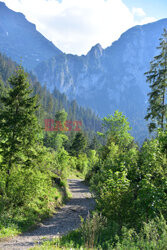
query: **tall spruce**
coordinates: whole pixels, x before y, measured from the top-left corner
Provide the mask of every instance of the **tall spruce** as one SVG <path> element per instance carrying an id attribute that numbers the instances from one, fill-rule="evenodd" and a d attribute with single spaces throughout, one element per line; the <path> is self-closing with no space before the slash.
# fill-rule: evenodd
<path id="1" fill-rule="evenodd" d="M 10 87 L 7 95 L 2 97 L 1 100 L 5 108 L 0 112 L 0 142 L 1 154 L 3 158 L 3 162 L 1 164 L 2 167 L 6 169 L 6 172 L 9 177 L 12 166 L 20 165 L 26 167 L 30 166 L 36 156 L 35 148 L 38 140 L 39 134 L 39 128 L 37 119 L 35 115 L 35 111 L 37 110 L 37 100 L 36 96 L 32 97 L 30 86 L 27 75 L 21 67 L 18 67 L 14 74 L 8 80 Z"/>
<path id="2" fill-rule="evenodd" d="M 149 82 L 149 86 L 151 90 L 152 91 L 148 94 L 149 98 L 149 105 L 147 110 L 147 114 L 145 117 L 146 120 L 151 120 L 149 124 L 149 131 L 151 132 L 160 127 L 163 131 L 166 127 L 167 115 L 167 30 L 165 29 L 164 28 L 164 33 L 162 34 L 162 38 L 160 38 L 160 45 L 157 49 L 161 51 L 159 55 L 154 57 L 154 60 L 149 64 L 151 64 L 150 71 L 145 73 L 147 76 L 147 82 Z"/>
<path id="3" fill-rule="evenodd" d="M 82 131 L 78 132 L 77 132 L 73 140 L 71 147 L 71 151 L 72 155 L 77 156 L 79 156 L 79 154 L 84 152 L 87 146 L 87 139 L 85 135 L 84 135 Z"/>

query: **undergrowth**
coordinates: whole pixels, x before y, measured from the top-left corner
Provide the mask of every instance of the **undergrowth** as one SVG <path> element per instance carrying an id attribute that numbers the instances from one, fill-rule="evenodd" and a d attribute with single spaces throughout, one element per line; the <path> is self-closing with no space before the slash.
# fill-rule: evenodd
<path id="1" fill-rule="evenodd" d="M 101 214 L 94 213 L 93 216 L 87 218 L 85 223 L 81 217 L 81 227 L 78 229 L 71 232 L 64 236 L 55 239 L 51 241 L 45 241 L 41 247 L 37 246 L 33 248 L 34 250 L 43 249 L 53 250 L 56 249 L 99 249 L 128 250 L 139 250 L 143 249 L 152 250 L 167 250 L 167 225 L 166 221 L 163 216 L 157 218 L 147 223 L 144 223 L 140 231 L 138 232 L 131 228 L 122 227 L 120 231 L 118 225 L 114 224 L 115 223 L 109 224 L 107 221 Z"/>
<path id="2" fill-rule="evenodd" d="M 44 219 L 49 217 L 52 216 L 55 211 L 55 207 L 60 207 L 66 199 L 70 198 L 71 194 L 68 189 L 67 186 L 66 181 L 62 182 L 63 187 L 55 186 L 57 187 L 52 187 L 49 194 L 50 197 L 44 197 L 49 199 L 47 206 L 43 206 L 43 202 L 41 199 L 37 200 L 33 200 L 24 206 L 24 205 L 20 207 L 14 205 L 10 205 L 10 209 L 7 205 L 3 206 L 2 202 L 3 202 L 1 198 L 0 211 L 0 239 L 17 235 L 34 228 L 35 227 Z"/>

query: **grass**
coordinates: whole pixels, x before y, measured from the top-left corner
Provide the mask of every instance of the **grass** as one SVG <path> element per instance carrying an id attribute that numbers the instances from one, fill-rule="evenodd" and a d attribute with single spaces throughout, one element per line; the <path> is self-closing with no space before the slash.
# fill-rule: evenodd
<path id="1" fill-rule="evenodd" d="M 86 221 L 82 223 L 80 228 L 65 235 L 61 237 L 54 239 L 51 241 L 45 241 L 40 247 L 36 246 L 31 249 L 37 250 L 44 249 L 48 250 L 61 249 L 90 249 L 99 250 L 101 249 L 112 250 L 167 250 L 167 225 L 166 221 L 162 216 L 143 224 L 143 226 L 138 234 L 134 229 L 128 229 L 124 226 L 119 236 L 116 232 L 112 232 L 111 228 L 100 215 L 95 214 L 92 218 L 89 217 Z"/>
<path id="2" fill-rule="evenodd" d="M 15 205 L 8 207 L 4 207 L 2 199 L 0 202 L 0 240 L 4 240 L 5 238 L 9 238 L 31 230 L 38 226 L 41 221 L 46 218 L 50 217 L 54 213 L 53 208 L 62 206 L 66 200 L 72 198 L 72 194 L 68 188 L 67 182 L 64 178 L 64 180 L 61 180 L 61 184 L 55 186 L 55 192 L 54 194 L 55 200 L 54 204 L 50 204 L 50 209 L 49 207 L 47 212 L 46 208 L 44 212 L 42 206 L 41 209 L 37 209 L 35 205 L 32 204 L 32 206 L 26 207 L 15 207 Z M 81 173 L 77 171 L 74 171 L 69 174 L 68 178 L 75 179 L 83 179 L 84 177 Z"/>
<path id="3" fill-rule="evenodd" d="M 42 209 L 44 208 L 39 205 L 40 209 L 34 204 L 33 203 L 28 206 L 20 207 L 15 207 L 14 205 L 9 207 L 4 207 L 2 203 L 0 205 L 0 240 L 18 235 L 22 233 L 33 229 L 38 226 L 41 221 L 47 218 L 52 216 L 55 211 L 55 207 L 61 207 L 64 202 L 71 197 L 71 194 L 65 182 L 62 182 L 62 187 L 57 186 L 53 189 L 54 193 L 53 195 L 55 198 L 55 202 L 50 204 L 48 208 Z"/>
<path id="4" fill-rule="evenodd" d="M 74 169 L 70 171 L 69 170 L 68 177 L 66 178 L 71 179 L 85 179 L 85 175 L 78 171 L 79 170 Z"/>
<path id="5" fill-rule="evenodd" d="M 1 214 L 0 221 L 0 239 L 2 239 L 15 236 L 27 231 L 33 228 L 37 225 L 37 223 L 41 221 L 44 216 L 39 218 L 39 216 L 33 214 L 32 211 L 29 211 L 29 217 L 28 215 L 25 217 L 21 210 L 14 211 L 10 212 L 9 212 L 6 214 Z"/>

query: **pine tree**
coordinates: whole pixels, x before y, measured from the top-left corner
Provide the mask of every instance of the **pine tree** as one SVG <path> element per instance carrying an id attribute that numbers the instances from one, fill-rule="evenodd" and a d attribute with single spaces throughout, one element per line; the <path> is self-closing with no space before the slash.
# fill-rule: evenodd
<path id="1" fill-rule="evenodd" d="M 1 79 L 1 75 L 0 78 L 0 96 L 5 96 L 6 92 L 7 92 L 7 88 L 4 83 Z M 3 106 L 1 102 L 0 103 L 0 108 L 2 111 L 3 107 Z"/>
<path id="2" fill-rule="evenodd" d="M 67 114 L 68 116 L 67 111 L 66 113 L 64 109 L 61 110 L 57 111 L 55 115 L 55 122 L 59 122 L 62 126 L 64 129 L 64 124 L 67 119 Z"/>
<path id="3" fill-rule="evenodd" d="M 72 155 L 78 156 L 80 153 L 84 152 L 85 149 L 87 145 L 87 140 L 84 134 L 82 133 L 84 132 L 79 132 L 77 133 L 76 133 L 75 137 L 72 143 L 71 150 Z"/>
<path id="4" fill-rule="evenodd" d="M 15 73 L 8 80 L 10 87 L 7 95 L 1 98 L 4 108 L 0 113 L 0 142 L 1 154 L 3 158 L 3 162 L 1 164 L 2 167 L 5 167 L 7 175 L 9 176 L 11 169 L 13 165 L 21 165 L 28 168 L 31 164 L 36 154 L 35 151 L 36 144 L 38 140 L 39 134 L 39 128 L 37 119 L 35 115 L 35 111 L 37 110 L 37 100 L 36 96 L 31 97 L 32 90 L 30 89 L 30 85 L 28 80 L 27 75 L 21 67 L 18 67 Z"/>
<path id="5" fill-rule="evenodd" d="M 149 105 L 147 110 L 147 114 L 145 117 L 146 121 L 151 119 L 151 122 L 149 124 L 149 131 L 151 132 L 159 127 L 163 130 L 166 128 L 167 114 L 167 102 L 166 104 L 167 98 L 167 46 L 167 30 L 164 30 L 164 32 L 162 36 L 162 38 L 160 38 L 160 45 L 157 49 L 161 50 L 161 53 L 157 56 L 155 56 L 153 61 L 150 63 L 151 67 L 150 71 L 145 73 L 147 76 L 147 82 L 149 82 L 149 86 L 151 90 L 152 91 L 148 94 L 149 98 Z"/>
<path id="6" fill-rule="evenodd" d="M 98 137 L 94 135 L 92 140 L 89 146 L 89 149 L 96 150 L 97 150 L 99 143 L 97 138 Z"/>

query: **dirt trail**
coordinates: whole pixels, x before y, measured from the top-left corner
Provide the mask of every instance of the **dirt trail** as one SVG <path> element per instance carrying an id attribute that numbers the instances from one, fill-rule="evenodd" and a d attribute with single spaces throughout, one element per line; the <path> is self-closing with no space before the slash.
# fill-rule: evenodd
<path id="1" fill-rule="evenodd" d="M 34 246 L 36 244 L 41 244 L 42 240 L 51 239 L 54 237 L 65 234 L 70 231 L 79 227 L 80 223 L 80 216 L 86 219 L 88 212 L 94 208 L 95 203 L 87 186 L 83 182 L 82 180 L 68 180 L 69 187 L 72 194 L 72 197 L 70 201 L 66 203 L 64 207 L 58 210 L 56 214 L 51 218 L 45 221 L 35 230 L 16 237 L 8 241 L 4 242 L 0 242 L 0 249 L 6 250 L 10 250 L 27 249 Z"/>

